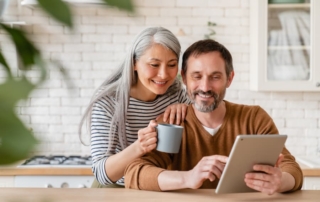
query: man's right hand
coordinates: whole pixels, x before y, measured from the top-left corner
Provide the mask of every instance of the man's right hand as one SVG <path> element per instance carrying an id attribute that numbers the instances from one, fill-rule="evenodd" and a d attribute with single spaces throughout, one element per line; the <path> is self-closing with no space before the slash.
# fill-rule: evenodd
<path id="1" fill-rule="evenodd" d="M 187 187 L 193 189 L 197 189 L 202 186 L 203 182 L 208 179 L 212 182 L 213 181 L 217 178 L 220 178 L 223 171 L 228 158 L 227 156 L 217 155 L 213 155 L 211 156 L 203 157 L 193 169 L 187 172 L 186 178 L 185 181 L 187 183 Z"/>

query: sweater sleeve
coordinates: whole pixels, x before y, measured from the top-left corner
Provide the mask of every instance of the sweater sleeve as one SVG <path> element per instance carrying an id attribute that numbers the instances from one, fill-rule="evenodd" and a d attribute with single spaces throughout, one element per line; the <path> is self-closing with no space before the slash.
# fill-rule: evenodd
<path id="1" fill-rule="evenodd" d="M 292 156 L 290 152 L 284 147 L 282 151 L 284 158 L 280 165 L 282 172 L 286 172 L 290 174 L 294 177 L 295 181 L 295 184 L 293 188 L 288 192 L 293 191 L 299 190 L 302 188 L 303 180 L 303 174 L 301 169 L 299 165 L 295 160 L 294 156 Z M 262 108 L 258 107 L 257 112 L 255 117 L 257 129 L 256 134 L 279 134 L 278 130 L 272 119 Z"/>
<path id="2" fill-rule="evenodd" d="M 127 188 L 143 190 L 156 191 L 161 191 L 158 182 L 158 177 L 161 172 L 168 168 L 168 166 L 172 163 L 172 159 L 170 158 L 170 154 L 165 153 L 154 150 L 150 153 L 142 157 L 138 158 L 128 165 L 125 170 L 125 187 Z"/>

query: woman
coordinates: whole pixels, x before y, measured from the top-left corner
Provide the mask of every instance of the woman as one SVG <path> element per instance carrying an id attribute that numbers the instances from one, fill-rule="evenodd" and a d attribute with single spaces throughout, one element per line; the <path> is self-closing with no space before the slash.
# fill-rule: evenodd
<path id="1" fill-rule="evenodd" d="M 144 30 L 136 37 L 120 68 L 103 83 L 88 109 L 86 115 L 89 115 L 91 128 L 91 152 L 93 163 L 93 173 L 100 184 L 105 185 L 113 184 L 124 185 L 123 173 L 126 167 L 132 160 L 145 154 L 156 148 L 157 141 L 155 127 L 157 124 L 154 120 L 167 109 L 165 118 L 169 116 L 172 124 L 176 114 L 177 123 L 184 118 L 185 108 L 185 104 L 176 104 L 188 102 L 186 94 L 177 78 L 178 68 L 178 64 L 181 48 L 178 40 L 169 30 L 159 27 L 152 27 Z"/>

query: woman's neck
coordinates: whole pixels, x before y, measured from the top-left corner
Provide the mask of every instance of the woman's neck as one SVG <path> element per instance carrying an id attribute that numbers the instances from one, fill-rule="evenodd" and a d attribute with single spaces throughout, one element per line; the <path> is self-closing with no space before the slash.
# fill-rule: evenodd
<path id="1" fill-rule="evenodd" d="M 130 92 L 130 97 L 135 98 L 135 99 L 147 102 L 154 101 L 156 98 L 158 96 L 146 88 L 139 82 L 137 84 L 131 87 Z"/>

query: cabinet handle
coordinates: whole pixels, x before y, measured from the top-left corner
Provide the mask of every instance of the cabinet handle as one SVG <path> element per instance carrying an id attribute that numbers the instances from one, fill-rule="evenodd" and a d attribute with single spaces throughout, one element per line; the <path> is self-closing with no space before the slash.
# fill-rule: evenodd
<path id="1" fill-rule="evenodd" d="M 54 187 L 50 184 L 45 184 L 44 187 L 47 188 L 52 188 Z"/>
<path id="2" fill-rule="evenodd" d="M 320 82 L 317 82 L 316 85 L 316 87 L 320 87 Z"/>

